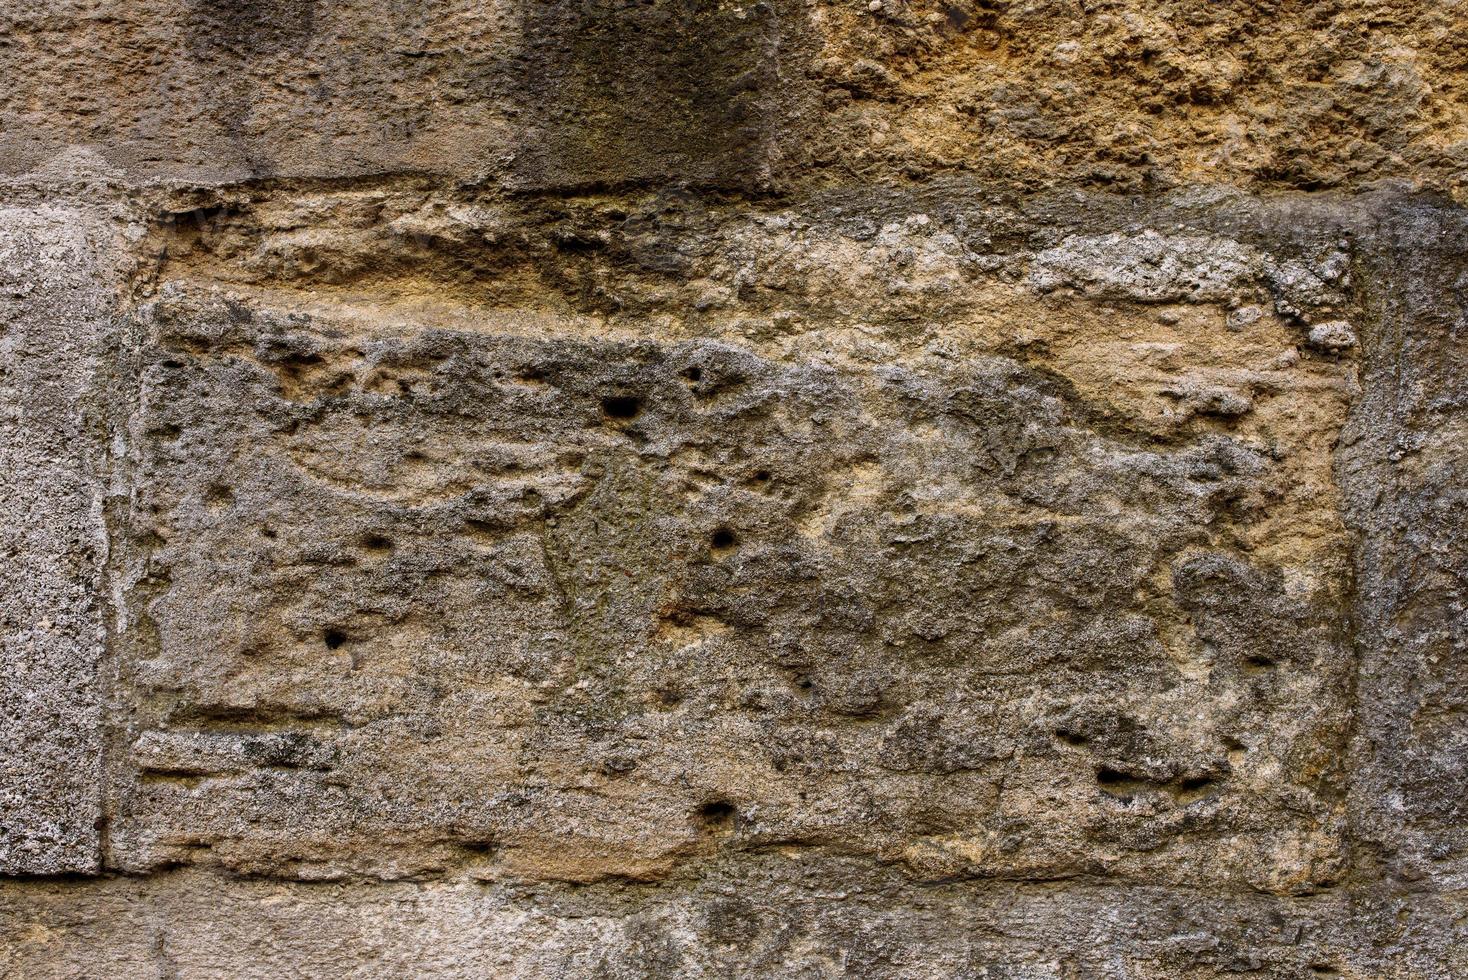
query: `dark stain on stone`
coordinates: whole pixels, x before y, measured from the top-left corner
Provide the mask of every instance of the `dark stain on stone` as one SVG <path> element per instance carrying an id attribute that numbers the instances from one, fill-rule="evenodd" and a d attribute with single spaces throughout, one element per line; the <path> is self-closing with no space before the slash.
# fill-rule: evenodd
<path id="1" fill-rule="evenodd" d="M 526 189 L 550 187 L 572 188 L 636 182 L 685 181 L 693 184 L 744 189 L 759 185 L 772 129 L 781 30 L 775 10 L 766 3 L 723 4 L 710 0 L 568 0 L 548 3 L 526 0 L 522 9 L 522 46 L 513 65 L 505 66 L 519 112 L 537 124 L 527 129 L 512 166 L 515 183 Z"/>
<path id="2" fill-rule="evenodd" d="M 302 51 L 310 42 L 316 30 L 316 0 L 191 0 L 189 40 L 191 50 L 197 56 L 236 55 L 243 58 L 266 56 L 286 51 Z"/>

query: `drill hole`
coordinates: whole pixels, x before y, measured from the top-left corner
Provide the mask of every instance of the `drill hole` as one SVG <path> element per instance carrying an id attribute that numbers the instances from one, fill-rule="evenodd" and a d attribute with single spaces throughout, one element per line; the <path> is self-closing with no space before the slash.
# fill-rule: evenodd
<path id="1" fill-rule="evenodd" d="M 642 409 L 641 401 L 637 398 L 630 396 L 609 396 L 602 399 L 601 408 L 604 415 L 609 419 L 623 421 L 634 419 L 639 415 Z"/>
<path id="2" fill-rule="evenodd" d="M 701 805 L 695 812 L 695 818 L 696 822 L 712 830 L 724 830 L 732 826 L 736 815 L 736 810 L 733 804 L 723 800 L 716 800 Z"/>

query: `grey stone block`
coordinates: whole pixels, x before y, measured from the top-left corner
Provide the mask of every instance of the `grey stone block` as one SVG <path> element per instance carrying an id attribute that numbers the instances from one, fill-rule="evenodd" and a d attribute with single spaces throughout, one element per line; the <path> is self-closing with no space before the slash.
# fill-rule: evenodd
<path id="1" fill-rule="evenodd" d="M 101 477 L 96 470 L 86 406 L 91 394 L 98 337 L 107 329 L 112 276 L 99 267 L 99 248 L 108 231 L 107 224 L 69 208 L 0 209 L 0 503 L 0 691 L 0 874 L 86 873 L 98 870 L 102 749 L 98 668 L 103 654 L 105 622 L 100 598 L 106 543 L 101 516 Z"/>

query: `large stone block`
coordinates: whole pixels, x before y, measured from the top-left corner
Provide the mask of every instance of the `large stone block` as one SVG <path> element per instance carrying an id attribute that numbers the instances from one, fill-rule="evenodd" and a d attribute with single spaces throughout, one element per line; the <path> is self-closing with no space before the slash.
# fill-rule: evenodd
<path id="1" fill-rule="evenodd" d="M 1356 612 L 1360 656 L 1359 729 L 1352 810 L 1364 845 L 1394 879 L 1459 889 L 1468 881 L 1468 684 L 1468 426 L 1465 422 L 1468 389 L 1468 227 L 1461 211 L 1433 201 L 1397 210 L 1362 264 L 1373 283 L 1364 358 L 1363 394 L 1343 438 L 1339 472 L 1353 528 L 1358 532 Z"/>
<path id="2" fill-rule="evenodd" d="M 463 225 L 494 220 L 469 202 L 426 214 L 387 196 L 352 192 L 312 198 L 314 213 L 354 224 L 330 251 L 288 229 L 300 205 L 266 196 L 194 227 L 163 226 L 169 259 L 139 318 L 144 334 L 132 503 L 122 546 L 129 751 L 116 783 L 113 859 L 133 872 L 181 863 L 304 877 L 447 875 L 659 879 L 727 848 L 824 847 L 901 864 L 917 877 L 1101 877 L 1294 893 L 1331 886 L 1347 871 L 1341 758 L 1349 732 L 1352 656 L 1342 640 L 1350 551 L 1331 484 L 1331 449 L 1348 410 L 1351 357 L 1300 351 L 1301 331 L 1248 301 L 1293 259 L 1209 233 L 1062 241 L 1025 275 L 1026 254 L 984 263 L 939 222 L 911 210 L 876 235 L 825 218 L 713 209 L 668 231 L 591 212 L 578 232 L 503 221 L 477 244 Z M 602 243 L 561 253 L 558 287 L 518 298 L 514 312 L 411 300 L 442 274 L 440 297 L 522 283 L 543 261 L 533 236 Z M 603 313 L 578 282 L 605 282 L 618 253 L 635 257 L 616 288 L 627 313 Z M 1207 296 L 1156 283 L 1125 293 L 1159 247 L 1178 283 L 1211 277 Z M 682 288 L 721 298 L 695 321 L 677 318 Z M 384 300 L 374 309 L 353 301 L 365 273 Z M 945 315 L 915 328 L 912 308 L 938 301 Z M 476 262 L 497 270 L 491 281 L 451 276 Z M 861 330 L 830 304 L 863 303 Z"/>

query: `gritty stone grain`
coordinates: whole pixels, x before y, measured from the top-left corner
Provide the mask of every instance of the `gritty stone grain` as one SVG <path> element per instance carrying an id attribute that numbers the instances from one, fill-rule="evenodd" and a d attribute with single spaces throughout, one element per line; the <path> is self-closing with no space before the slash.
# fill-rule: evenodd
<path id="1" fill-rule="evenodd" d="M 1302 4 L 989 2 L 498 0 L 14 0 L 0 19 L 0 978 L 816 977 L 1068 980 L 1448 980 L 1468 974 L 1468 646 L 1468 369 L 1467 50 L 1458 5 L 1363 0 Z"/>

